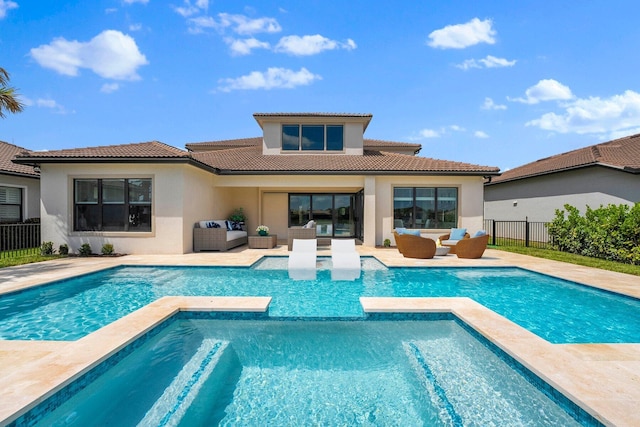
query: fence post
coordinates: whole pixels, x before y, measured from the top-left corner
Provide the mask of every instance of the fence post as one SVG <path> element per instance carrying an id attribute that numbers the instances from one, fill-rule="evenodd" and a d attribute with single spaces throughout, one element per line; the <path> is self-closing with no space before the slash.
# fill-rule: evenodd
<path id="1" fill-rule="evenodd" d="M 529 247 L 530 234 L 528 217 L 529 216 L 525 217 L 525 247 Z"/>
<path id="2" fill-rule="evenodd" d="M 492 239 L 492 245 L 495 246 L 496 244 L 496 221 L 492 219 L 492 233 L 491 231 Z"/>

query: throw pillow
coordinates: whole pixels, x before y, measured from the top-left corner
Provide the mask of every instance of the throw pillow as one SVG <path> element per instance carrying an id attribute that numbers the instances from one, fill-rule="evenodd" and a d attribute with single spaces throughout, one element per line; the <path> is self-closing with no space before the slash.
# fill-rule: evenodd
<path id="1" fill-rule="evenodd" d="M 479 230 L 478 233 L 477 231 L 473 237 L 480 237 L 485 235 L 488 233 L 484 230 Z"/>
<path id="2" fill-rule="evenodd" d="M 450 234 L 449 240 L 461 240 L 463 239 L 466 232 L 466 228 L 452 228 Z"/>
<path id="3" fill-rule="evenodd" d="M 406 229 L 404 233 L 405 234 L 413 235 L 416 236 L 420 237 L 421 236 L 420 231 L 419 229 Z"/>
<path id="4" fill-rule="evenodd" d="M 219 224 L 216 222 L 215 221 L 211 221 L 211 227 L 209 228 L 221 228 L 220 224 Z"/>
<path id="5" fill-rule="evenodd" d="M 398 235 L 401 235 L 406 233 L 406 228 L 400 227 L 399 227 L 395 229 Z"/>
<path id="6" fill-rule="evenodd" d="M 242 224 L 241 226 L 240 222 L 232 221 L 231 222 L 231 230 L 234 231 L 242 231 Z"/>

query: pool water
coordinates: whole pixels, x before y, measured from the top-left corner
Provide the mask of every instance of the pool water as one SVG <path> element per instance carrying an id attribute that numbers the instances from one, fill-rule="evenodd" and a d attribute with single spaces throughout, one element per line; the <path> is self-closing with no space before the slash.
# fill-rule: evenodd
<path id="1" fill-rule="evenodd" d="M 373 259 L 363 259 L 363 269 L 360 279 L 353 281 L 331 281 L 330 260 L 323 259 L 315 281 L 294 281 L 289 279 L 285 258 L 273 257 L 250 268 L 206 267 L 120 267 L 0 297 L 0 339 L 55 340 L 76 340 L 163 296 L 177 295 L 194 296 L 272 296 L 268 315 L 274 318 L 360 318 L 365 317 L 358 299 L 362 296 L 419 297 L 469 297 L 547 340 L 554 343 L 640 343 L 640 300 L 613 294 L 517 268 L 386 268 Z"/>
<path id="2" fill-rule="evenodd" d="M 451 320 L 417 321 L 309 321 L 178 319 L 150 339 L 39 421 L 38 425 L 133 425 L 146 426 L 273 425 L 283 426 L 320 425 L 474 426 L 503 425 L 568 426 L 579 425 L 571 416 L 455 322 Z"/>

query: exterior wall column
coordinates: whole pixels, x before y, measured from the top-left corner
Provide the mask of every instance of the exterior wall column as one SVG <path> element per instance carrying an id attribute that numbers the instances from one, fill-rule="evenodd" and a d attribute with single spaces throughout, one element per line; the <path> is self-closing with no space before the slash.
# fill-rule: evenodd
<path id="1" fill-rule="evenodd" d="M 363 245 L 366 246 L 375 247 L 376 243 L 375 239 L 376 237 L 376 180 L 375 176 L 365 176 L 364 183 L 364 195 L 363 218 Z"/>

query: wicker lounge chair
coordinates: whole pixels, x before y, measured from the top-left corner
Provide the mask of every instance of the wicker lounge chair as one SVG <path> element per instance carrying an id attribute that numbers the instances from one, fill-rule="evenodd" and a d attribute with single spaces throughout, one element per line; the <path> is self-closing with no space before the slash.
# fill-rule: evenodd
<path id="1" fill-rule="evenodd" d="M 291 251 L 292 249 L 294 239 L 316 239 L 316 228 L 314 223 L 313 226 L 309 228 L 299 227 L 290 227 L 288 230 L 288 250 Z"/>
<path id="2" fill-rule="evenodd" d="M 394 230 L 394 236 L 399 252 L 405 257 L 410 258 L 429 259 L 435 257 L 436 248 L 436 244 L 434 240 L 429 238 L 421 237 L 409 234 L 398 234 Z"/>
<path id="3" fill-rule="evenodd" d="M 446 234 L 439 237 L 440 243 L 441 241 L 442 246 L 446 246 L 450 248 L 449 254 L 456 254 L 457 250 L 457 244 L 449 244 L 445 243 L 445 241 L 450 240 L 450 233 Z M 466 232 L 462 240 L 467 239 L 471 238 L 470 237 L 470 234 Z M 458 244 L 461 240 L 460 240 L 458 242 L 457 240 Z"/>
<path id="4" fill-rule="evenodd" d="M 485 235 L 477 237 L 460 240 L 456 246 L 456 254 L 458 258 L 462 258 L 471 259 L 481 258 L 487 246 L 489 239 L 489 235 Z"/>

